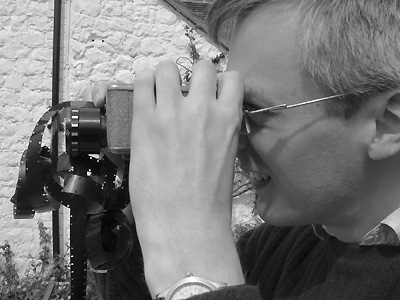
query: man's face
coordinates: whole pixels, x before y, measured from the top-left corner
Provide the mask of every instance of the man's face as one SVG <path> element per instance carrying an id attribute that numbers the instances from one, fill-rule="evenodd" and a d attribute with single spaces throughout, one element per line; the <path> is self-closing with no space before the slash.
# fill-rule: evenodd
<path id="1" fill-rule="evenodd" d="M 349 121 L 326 117 L 322 104 L 313 104 L 263 115 L 260 121 L 250 121 L 251 135 L 241 137 L 238 155 L 243 168 L 263 175 L 265 179 L 257 182 L 256 187 L 258 196 L 257 211 L 268 223 L 279 225 L 321 224 L 328 225 L 339 222 L 351 222 L 351 217 L 357 210 L 356 199 L 362 178 L 364 161 L 363 146 L 359 137 L 363 130 L 356 116 Z M 309 75 L 302 70 L 296 45 L 294 31 L 290 19 L 294 10 L 280 4 L 269 4 L 259 8 L 236 28 L 229 56 L 228 70 L 238 70 L 245 79 L 245 85 L 248 92 L 244 101 L 256 109 L 284 103 L 291 104 L 322 97 L 327 95 L 315 85 Z"/>

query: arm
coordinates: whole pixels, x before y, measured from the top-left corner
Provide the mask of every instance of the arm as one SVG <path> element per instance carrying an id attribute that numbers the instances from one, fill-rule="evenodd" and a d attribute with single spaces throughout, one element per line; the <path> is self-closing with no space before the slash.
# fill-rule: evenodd
<path id="1" fill-rule="evenodd" d="M 130 191 L 132 210 L 135 217 L 138 235 L 143 254 L 146 280 L 153 297 L 184 277 L 189 272 L 212 281 L 236 285 L 244 283 L 241 268 L 231 231 L 232 188 L 234 162 L 238 140 L 243 92 L 243 81 L 237 73 L 225 72 L 219 82 L 218 99 L 216 97 L 216 84 L 217 80 L 214 67 L 211 63 L 201 62 L 194 68 L 189 94 L 186 98 L 181 95 L 180 78 L 176 65 L 169 63 L 161 63 L 155 71 L 145 71 L 137 75 L 134 84 L 134 114 L 132 126 L 130 180 Z M 98 107 L 103 105 L 108 84 L 102 84 L 84 93 L 90 96 Z"/>
<path id="2" fill-rule="evenodd" d="M 240 265 L 231 231 L 231 199 L 234 159 L 236 153 L 241 116 L 241 104 L 243 92 L 243 82 L 237 73 L 225 73 L 221 78 L 218 101 L 216 97 L 216 74 L 212 63 L 201 62 L 195 66 L 188 96 L 183 98 L 180 89 L 180 77 L 176 66 L 171 63 L 161 63 L 155 71 L 148 71 L 138 74 L 134 83 L 134 114 L 132 126 L 130 180 L 130 193 L 133 212 L 136 222 L 139 240 L 142 247 L 146 280 L 153 297 L 184 277 L 189 272 L 212 281 L 225 282 L 229 285 L 238 285 L 244 282 Z"/>

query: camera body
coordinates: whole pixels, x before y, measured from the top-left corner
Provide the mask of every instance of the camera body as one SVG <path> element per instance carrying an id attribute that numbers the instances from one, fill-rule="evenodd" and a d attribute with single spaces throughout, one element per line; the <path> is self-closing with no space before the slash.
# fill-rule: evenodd
<path id="1" fill-rule="evenodd" d="M 113 84 L 108 87 L 106 98 L 106 108 L 107 146 L 113 154 L 129 154 L 130 152 L 131 129 L 132 125 L 133 109 L 133 85 Z"/>
<path id="2" fill-rule="evenodd" d="M 93 106 L 89 107 L 66 107 L 59 115 L 60 132 L 63 136 L 58 140 L 61 140 L 66 152 L 70 155 L 89 154 L 99 154 L 101 148 L 108 148 L 114 154 L 130 154 L 130 141 L 133 111 L 133 86 L 125 84 L 111 84 L 107 89 L 105 105 L 102 109 Z"/>

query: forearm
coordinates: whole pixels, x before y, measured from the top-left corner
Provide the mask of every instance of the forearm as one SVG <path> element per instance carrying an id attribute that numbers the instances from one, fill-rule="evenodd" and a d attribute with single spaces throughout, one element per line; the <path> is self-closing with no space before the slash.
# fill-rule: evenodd
<path id="1" fill-rule="evenodd" d="M 232 184 L 234 172 L 234 161 L 237 148 L 242 110 L 243 80 L 238 73 L 225 73 L 219 81 L 218 100 L 216 85 L 217 80 L 214 66 L 208 62 L 200 62 L 194 66 L 189 94 L 185 97 L 181 94 L 180 83 L 180 75 L 176 65 L 167 62 L 159 65 L 155 71 L 150 70 L 137 75 L 134 84 L 135 93 L 134 98 L 136 117 L 132 119 L 132 127 L 129 188 L 132 208 L 136 223 L 138 235 L 143 254 L 146 281 L 153 297 L 184 278 L 187 273 L 212 281 L 233 285 L 242 284 L 244 281 L 231 230 L 232 198 Z"/>
<path id="2" fill-rule="evenodd" d="M 170 230 L 160 230 L 156 233 L 150 234 L 150 232 L 140 237 L 142 246 L 146 281 L 153 297 L 157 294 L 165 290 L 170 287 L 175 283 L 184 278 L 186 274 L 190 272 L 195 276 L 207 279 L 214 282 L 225 283 L 229 286 L 243 284 L 244 282 L 240 263 L 232 235 L 229 228 L 226 232 L 221 230 L 214 230 L 212 233 L 205 236 L 198 230 L 193 230 L 191 234 L 185 233 L 185 237 L 180 233 L 176 233 L 174 229 Z"/>

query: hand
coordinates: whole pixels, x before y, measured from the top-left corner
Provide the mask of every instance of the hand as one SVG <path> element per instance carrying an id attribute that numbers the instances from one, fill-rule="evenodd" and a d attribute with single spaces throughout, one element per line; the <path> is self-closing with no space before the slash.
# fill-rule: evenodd
<path id="1" fill-rule="evenodd" d="M 185 97 L 181 94 L 179 73 L 175 64 L 168 62 L 160 63 L 155 71 L 147 71 L 137 74 L 134 84 L 134 90 L 130 166 L 130 196 L 139 239 L 143 254 L 146 279 L 153 296 L 184 277 L 187 272 L 214 281 L 227 283 L 231 285 L 244 282 L 231 231 L 232 191 L 235 158 L 242 113 L 243 81 L 237 72 L 227 72 L 222 74 L 219 84 L 217 99 L 216 74 L 214 66 L 209 62 L 202 61 L 194 66 L 189 94 Z"/>

